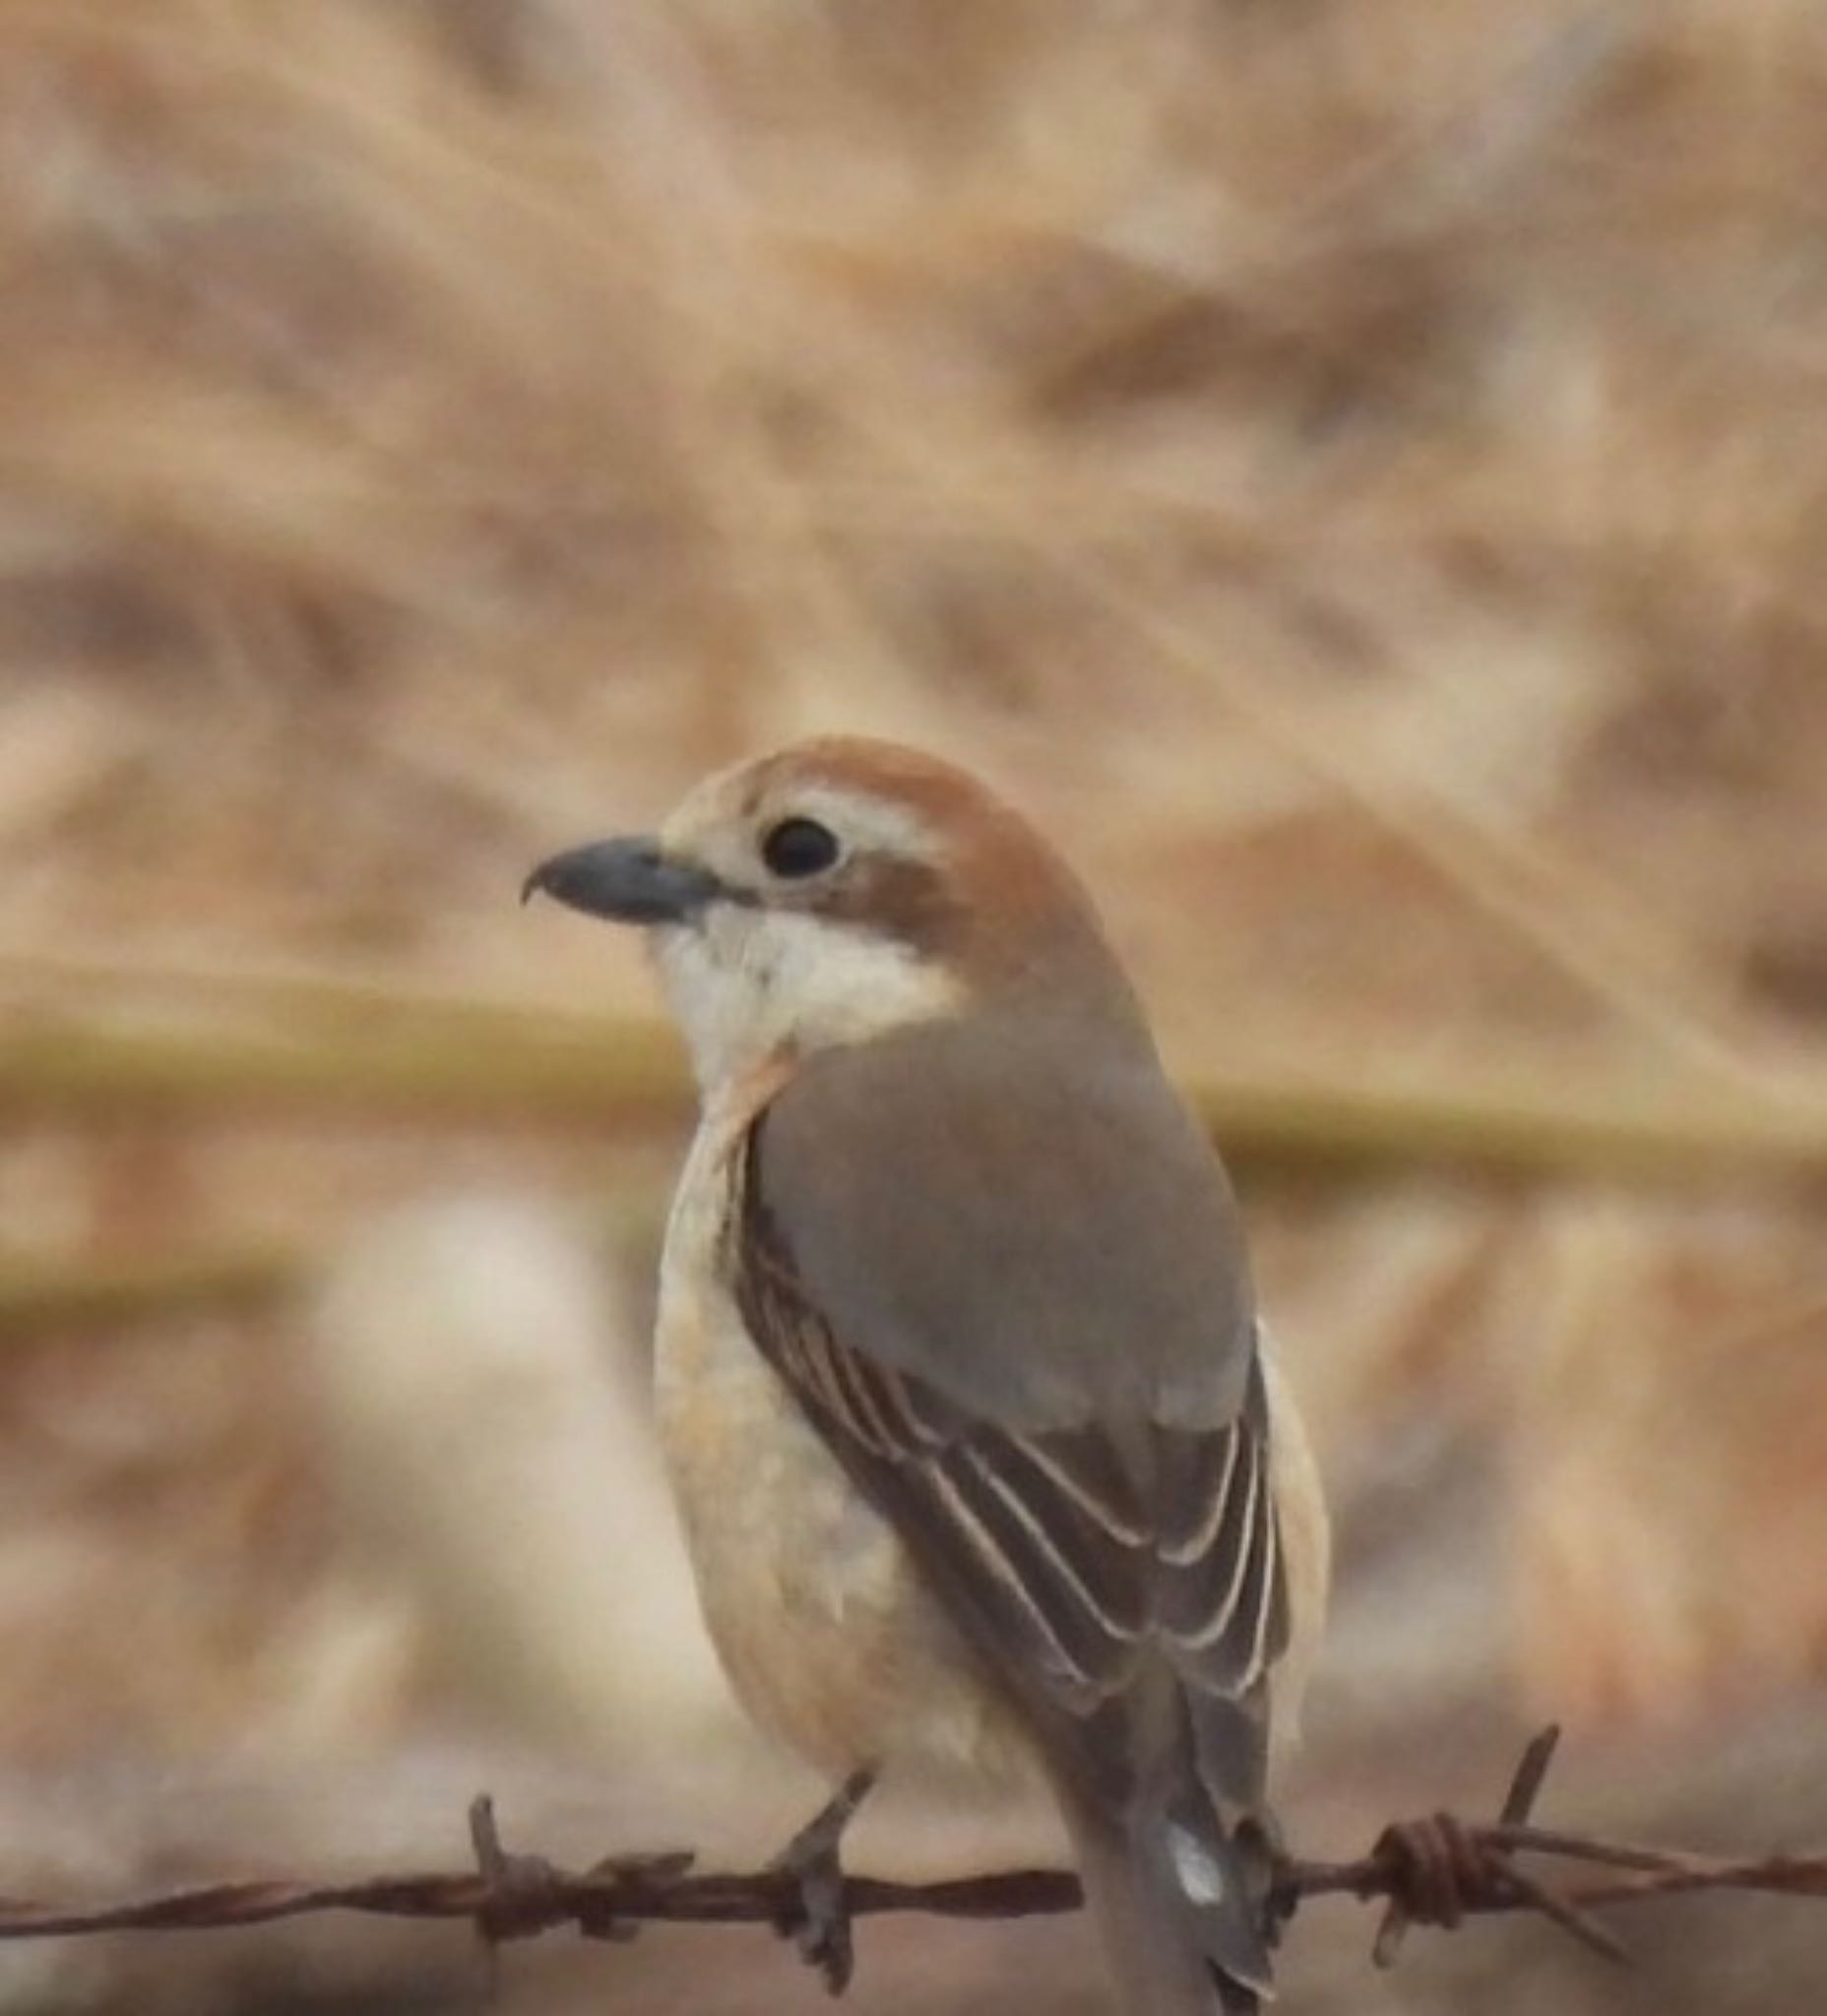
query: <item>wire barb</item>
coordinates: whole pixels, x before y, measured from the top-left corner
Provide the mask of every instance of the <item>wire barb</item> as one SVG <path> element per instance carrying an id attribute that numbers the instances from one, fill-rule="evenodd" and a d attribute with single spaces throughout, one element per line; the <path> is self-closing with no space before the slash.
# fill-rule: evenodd
<path id="1" fill-rule="evenodd" d="M 1575 1938 L 1609 1960 L 1626 1960 L 1625 1948 L 1585 1911 L 1516 1864 L 1512 1857 L 1543 1788 L 1561 1736 L 1559 1727 L 1550 1724 L 1532 1738 L 1519 1759 L 1502 1804 L 1496 1830 L 1471 1827 L 1447 1812 L 1388 1827 L 1372 1850 L 1372 1859 L 1383 1863 L 1389 1878 L 1389 1900 L 1373 1943 L 1372 1960 L 1381 1970 L 1394 1966 L 1409 1927 L 1417 1922 L 1454 1930 L 1468 1914 L 1504 1909 L 1520 1901 L 1533 1907 Z"/>
<path id="2" fill-rule="evenodd" d="M 188 1885 L 111 1902 L 52 1903 L 0 1895 L 0 1940 L 123 1931 L 243 1926 L 334 1911 L 470 1922 L 489 1948 L 566 1925 L 593 1939 L 624 1939 L 643 1922 L 770 1924 L 782 1910 L 783 1872 L 699 1873 L 687 1852 L 619 1855 L 578 1873 L 504 1848 L 492 1802 L 484 1794 L 469 1809 L 473 1867 L 446 1873 L 400 1873 L 330 1882 L 258 1879 Z M 1788 1855 L 1735 1859 L 1602 1840 L 1536 1826 L 1531 1820 L 1559 1733 L 1546 1729 L 1524 1750 L 1495 1823 L 1480 1825 L 1443 1813 L 1385 1827 L 1367 1856 L 1342 1863 L 1277 1857 L 1269 1907 L 1284 1918 L 1305 1901 L 1329 1895 L 1387 1900 L 1372 1953 L 1379 1965 L 1391 1965 L 1411 1924 L 1455 1928 L 1473 1916 L 1530 1910 L 1606 1958 L 1623 1958 L 1622 1948 L 1594 1913 L 1646 1898 L 1708 1889 L 1738 1889 L 1827 1900 L 1827 1857 Z M 1005 1919 L 1075 1911 L 1083 1901 L 1077 1878 L 1060 1870 L 1026 1869 L 919 1884 L 845 1875 L 841 1905 L 847 1918 L 896 1912 L 975 1919 Z M 1589 1872 L 1571 1882 L 1550 1884 L 1519 1859 L 1554 1858 Z"/>

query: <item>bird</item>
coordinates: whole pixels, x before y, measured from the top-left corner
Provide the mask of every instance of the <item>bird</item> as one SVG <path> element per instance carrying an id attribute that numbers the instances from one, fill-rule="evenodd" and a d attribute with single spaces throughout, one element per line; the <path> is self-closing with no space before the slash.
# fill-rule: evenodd
<path id="1" fill-rule="evenodd" d="M 658 1428 L 710 1637 L 748 1715 L 837 1788 L 788 1859 L 804 1880 L 801 1942 L 839 1987 L 851 1964 L 837 1851 L 845 1822 L 884 1770 L 998 1796 L 1037 1783 L 1056 1799 L 1125 2016 L 1237 2016 L 1272 1993 L 1274 1820 L 1266 1790 L 1272 1738 L 1291 1727 L 1321 1629 L 1329 1567 L 1327 1512 L 1309 1440 L 1256 1305 L 1237 1203 L 1204 1129 L 1168 1080 L 1143 1008 L 1080 879 L 1031 822 L 967 771 L 920 751 L 857 736 L 796 742 L 707 778 L 654 833 L 587 843 L 540 862 L 522 890 L 645 932 L 698 1082 L 700 1122 L 683 1164 L 662 1254 L 655 1351 Z"/>

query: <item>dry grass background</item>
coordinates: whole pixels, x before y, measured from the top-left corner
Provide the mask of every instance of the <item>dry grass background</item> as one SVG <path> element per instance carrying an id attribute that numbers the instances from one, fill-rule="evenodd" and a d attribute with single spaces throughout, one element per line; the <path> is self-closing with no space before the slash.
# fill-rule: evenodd
<path id="1" fill-rule="evenodd" d="M 429 1853 L 483 1766 L 562 1833 L 585 1753 L 628 1832 L 700 1836 L 767 1777 L 718 1704 L 664 1562 L 664 1516 L 626 1419 L 655 1216 L 683 1110 L 634 952 L 510 900 L 523 867 L 552 845 L 651 818 L 706 765 L 818 727 L 902 734 L 964 757 L 1029 803 L 1093 879 L 1180 1065 L 1241 1148 L 1265 1289 L 1321 1430 L 1345 1533 L 1340 1622 L 1292 1806 L 1303 1840 L 1471 1789 L 1530 1716 L 1563 1714 L 1599 1810 L 1755 1839 L 1827 1828 L 1827 1757 L 1805 1710 L 1827 1680 L 1827 846 L 1826 31 L 1803 0 L 0 0 L 0 1592 L 9 1857 L 79 1881 L 245 1856 Z M 1550 1971 L 1540 1932 L 1375 1986 L 1315 1929 L 1290 2007 L 1813 2008 L 1823 1931 L 1727 1936 L 1698 1949 L 1670 1919 L 1637 1986 Z M 479 1990 L 450 1947 L 317 1943 L 9 1960 L 6 2007 L 465 2006 Z M 645 1947 L 518 1971 L 529 2008 L 591 1996 L 747 2006 L 751 1944 Z M 1069 1931 L 871 1943 L 862 1992 L 937 2009 L 1072 1963 Z M 668 1696 L 705 1761 L 674 1779 L 652 1763 Z M 597 1252 L 526 1200 L 583 1200 Z M 507 1201 L 407 1216 L 396 1207 L 480 1185 Z M 579 1421 L 628 1443 L 605 1486 Z"/>

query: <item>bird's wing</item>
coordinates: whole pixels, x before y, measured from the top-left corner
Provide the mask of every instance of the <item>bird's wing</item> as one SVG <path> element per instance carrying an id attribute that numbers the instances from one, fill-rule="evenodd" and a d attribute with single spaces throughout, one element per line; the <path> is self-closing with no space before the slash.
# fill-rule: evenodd
<path id="1" fill-rule="evenodd" d="M 897 1526 L 949 1608 L 1008 1689 L 1040 1712 L 1084 1722 L 1128 1687 L 1141 1662 L 1165 1660 L 1185 1687 L 1213 1794 L 1251 1802 L 1259 1790 L 1263 1739 L 1260 1680 L 1286 1642 L 1286 1602 L 1268 1466 L 1266 1404 L 1251 1338 L 1240 1383 L 1215 1335 L 1213 1392 L 1242 1385 L 1227 1418 L 1206 1425 L 1136 1416 L 1119 1428 L 1068 1361 L 1075 1311 L 1035 1307 L 1034 1278 L 1047 1279 L 1045 1240 L 1058 1242 L 1061 1279 L 1071 1281 L 1068 1253 L 1087 1239 L 1085 1224 L 1036 1222 L 1062 1200 L 970 1185 L 971 1143 L 927 1126 L 919 1145 L 927 1179 L 968 1198 L 952 1228 L 976 1250 L 935 1256 L 911 1205 L 885 1222 L 859 1169 L 849 1182 L 843 1114 L 819 1127 L 792 1126 L 779 1142 L 767 1112 L 753 1125 L 738 1168 L 730 1269 L 747 1329 L 862 1491 Z M 1035 1378 L 994 1387 L 963 1372 L 973 1340 L 950 1334 L 926 1354 L 908 1326 L 948 1316 L 900 1276 L 942 1273 L 987 1275 L 991 1299 L 1026 1296 Z M 826 1177 L 810 1236 L 795 1158 L 810 1154 Z M 948 1329 L 984 1323 L 981 1289 L 952 1306 Z M 1133 1340 L 1108 1336 L 1102 1349 L 1117 1360 Z M 1009 1265 L 1002 1291 L 995 1288 L 999 1252 Z M 1121 1255 L 1104 1251 L 1104 1269 L 1121 1271 Z M 1182 1368 L 1178 1391 L 1197 1390 Z M 820 1266 L 835 1251 L 846 1266 Z"/>

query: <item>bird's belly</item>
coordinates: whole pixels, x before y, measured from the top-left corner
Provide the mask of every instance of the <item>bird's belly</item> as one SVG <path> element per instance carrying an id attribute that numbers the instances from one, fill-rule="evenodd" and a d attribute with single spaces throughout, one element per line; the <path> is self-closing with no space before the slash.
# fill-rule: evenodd
<path id="1" fill-rule="evenodd" d="M 689 1168 L 673 1215 L 662 1271 L 656 1372 L 661 1431 L 710 1635 L 739 1700 L 763 1728 L 835 1779 L 862 1765 L 910 1762 L 962 1782 L 1026 1777 L 1027 1745 L 1005 1706 L 982 1685 L 949 1621 L 923 1588 L 895 1530 L 862 1498 L 751 1340 L 715 1265 L 724 1201 L 713 1168 L 698 1182 Z"/>

